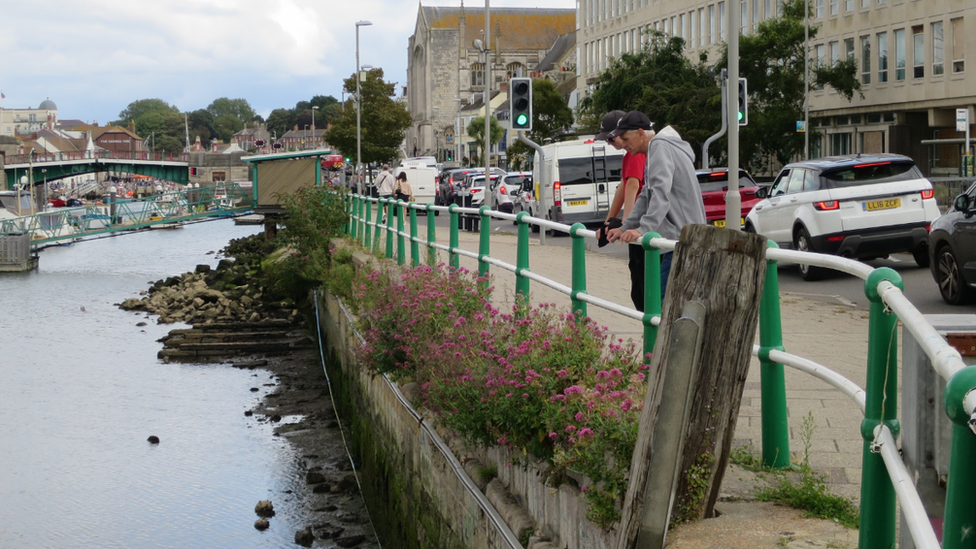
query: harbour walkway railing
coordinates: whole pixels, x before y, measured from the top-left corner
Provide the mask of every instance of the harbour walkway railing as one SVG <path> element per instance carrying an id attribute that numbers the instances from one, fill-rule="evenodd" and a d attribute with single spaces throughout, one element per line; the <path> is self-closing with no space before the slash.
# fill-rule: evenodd
<path id="1" fill-rule="evenodd" d="M 917 548 L 937 549 L 940 545 L 909 471 L 901 457 L 896 442 L 900 427 L 897 417 L 897 366 L 896 327 L 898 320 L 913 335 L 939 375 L 946 381 L 944 408 L 953 425 L 943 527 L 943 549 L 976 549 L 976 507 L 972 500 L 976 485 L 976 368 L 968 365 L 902 293 L 903 283 L 899 274 L 890 268 L 873 268 L 860 262 L 836 256 L 780 249 L 772 242 L 766 254 L 768 264 L 760 314 L 760 343 L 752 348 L 761 365 L 762 431 L 762 461 L 765 466 L 781 469 L 791 467 L 784 365 L 820 378 L 852 399 L 865 415 L 860 428 L 863 440 L 859 548 L 886 549 L 895 546 L 897 500 Z M 677 242 L 649 232 L 639 241 L 645 252 L 645 313 L 587 293 L 585 239 L 597 237 L 595 232 L 578 223 L 571 226 L 529 216 L 525 211 L 515 215 L 479 207 L 440 206 L 349 195 L 349 237 L 376 253 L 385 239 L 385 256 L 401 265 L 421 265 L 420 245 L 426 245 L 426 263 L 436 263 L 438 250 L 448 253 L 448 264 L 457 269 L 461 256 L 478 261 L 479 275 L 486 276 L 492 266 L 515 273 L 517 297 L 528 297 L 531 282 L 537 282 L 568 296 L 573 311 L 585 315 L 590 304 L 642 322 L 645 352 L 652 352 L 661 318 L 660 250 L 673 250 Z M 783 347 L 777 266 L 780 260 L 837 270 L 863 279 L 870 304 L 866 385 L 865 389 L 821 364 L 787 353 Z M 539 275 L 529 269 L 529 231 L 531 226 L 568 233 L 572 240 L 572 271 L 570 287 Z M 490 219 L 514 221 L 518 227 L 516 265 L 491 257 Z M 476 252 L 458 247 L 460 215 L 479 217 L 479 248 Z M 450 226 L 447 245 L 436 240 L 435 213 L 448 213 Z M 426 239 L 419 237 L 417 212 L 427 213 Z M 381 217 L 384 208 L 395 208 L 400 214 Z M 409 231 L 404 229 L 405 218 L 409 219 Z"/>

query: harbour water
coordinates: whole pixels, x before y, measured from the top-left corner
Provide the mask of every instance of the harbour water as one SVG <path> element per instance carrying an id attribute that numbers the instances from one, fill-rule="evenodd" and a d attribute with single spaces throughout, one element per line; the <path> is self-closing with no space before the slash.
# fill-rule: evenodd
<path id="1" fill-rule="evenodd" d="M 199 264 L 217 265 L 219 251 L 230 239 L 255 233 L 260 227 L 235 225 L 228 219 L 186 225 L 184 229 L 147 231 L 42 250 L 37 271 L 0 275 L 0 401 L 4 407 L 0 427 L 0 548 L 265 548 L 294 546 L 294 532 L 304 527 L 300 458 L 268 425 L 246 415 L 275 384 L 268 372 L 217 365 L 167 364 L 157 361 L 158 339 L 176 326 L 157 325 L 154 318 L 117 309 L 116 304 L 145 290 L 151 281 L 189 271 Z M 278 513 L 265 533 L 253 529 L 255 503 L 271 498 Z M 151 434 L 160 438 L 158 446 L 146 441 Z"/>

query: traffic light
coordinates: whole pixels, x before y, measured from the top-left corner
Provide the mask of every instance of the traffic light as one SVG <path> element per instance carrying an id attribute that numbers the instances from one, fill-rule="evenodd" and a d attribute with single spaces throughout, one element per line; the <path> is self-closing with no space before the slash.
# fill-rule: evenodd
<path id="1" fill-rule="evenodd" d="M 748 105 L 747 82 L 747 78 L 738 78 L 738 123 L 740 126 L 744 126 L 748 124 Z"/>
<path id="2" fill-rule="evenodd" d="M 511 79 L 510 86 L 511 93 L 510 98 L 511 120 L 511 126 L 513 130 L 521 130 L 528 131 L 532 129 L 532 79 L 519 77 Z"/>
<path id="3" fill-rule="evenodd" d="M 192 176 L 196 176 L 197 174 L 197 168 L 195 167 L 190 167 L 189 170 L 189 175 Z"/>

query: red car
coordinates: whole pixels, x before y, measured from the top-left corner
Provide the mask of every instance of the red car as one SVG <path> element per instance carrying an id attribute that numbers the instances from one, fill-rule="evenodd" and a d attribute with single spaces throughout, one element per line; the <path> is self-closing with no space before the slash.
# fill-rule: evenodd
<path id="1" fill-rule="evenodd" d="M 707 222 L 719 227 L 725 227 L 726 207 L 725 195 L 728 189 L 728 168 L 715 168 L 704 170 L 698 170 L 696 174 L 701 188 Z M 755 204 L 761 200 L 756 196 L 756 192 L 759 188 L 754 179 L 745 170 L 739 169 L 739 191 L 741 199 L 741 212 L 740 223 L 744 223 L 746 216 Z"/>

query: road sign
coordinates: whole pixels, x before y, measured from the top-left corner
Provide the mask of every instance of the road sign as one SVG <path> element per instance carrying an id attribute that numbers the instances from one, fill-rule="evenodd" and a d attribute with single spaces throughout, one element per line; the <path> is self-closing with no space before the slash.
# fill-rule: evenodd
<path id="1" fill-rule="evenodd" d="M 956 109 L 956 131 L 965 132 L 969 125 L 969 113 L 968 108 L 964 108 L 960 109 Z"/>

